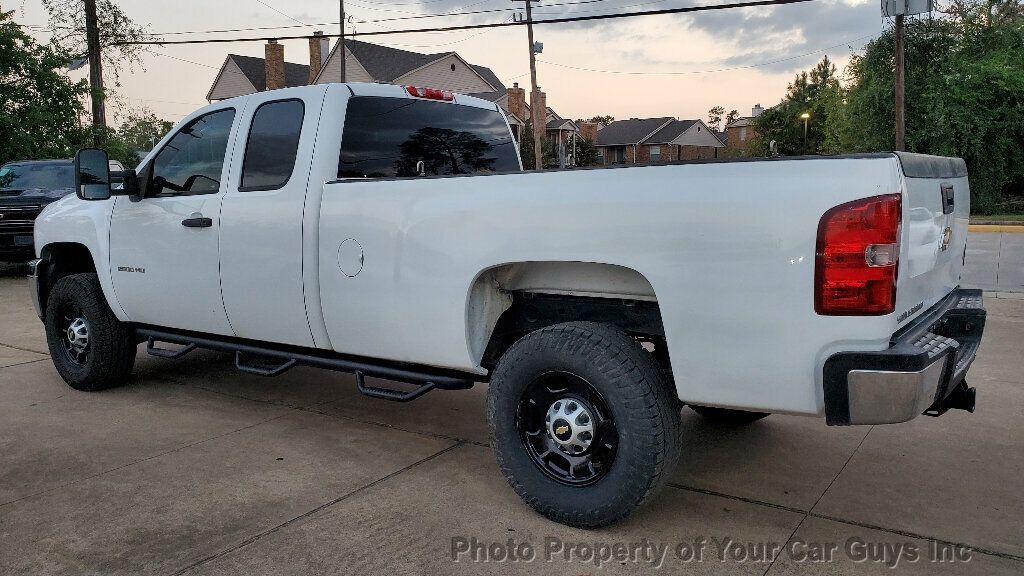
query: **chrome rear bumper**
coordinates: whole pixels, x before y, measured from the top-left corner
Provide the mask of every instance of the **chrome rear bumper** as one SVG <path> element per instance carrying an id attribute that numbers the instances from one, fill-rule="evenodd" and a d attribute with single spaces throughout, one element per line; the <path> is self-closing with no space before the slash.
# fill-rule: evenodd
<path id="1" fill-rule="evenodd" d="M 986 315 L 980 290 L 957 289 L 913 323 L 894 335 L 889 349 L 879 352 L 853 352 L 836 354 L 826 361 L 824 369 L 824 389 L 826 418 L 829 425 L 881 424 L 906 422 L 922 414 L 939 416 L 951 407 L 973 411 L 974 392 L 965 385 L 966 373 L 976 357 L 984 329 Z"/>

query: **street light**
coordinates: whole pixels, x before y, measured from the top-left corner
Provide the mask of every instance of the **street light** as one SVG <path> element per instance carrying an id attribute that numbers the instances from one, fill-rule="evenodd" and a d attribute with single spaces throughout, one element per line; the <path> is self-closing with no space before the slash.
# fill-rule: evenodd
<path id="1" fill-rule="evenodd" d="M 808 135 L 808 126 L 809 120 L 811 116 L 809 112 L 804 112 L 800 117 L 804 122 L 804 148 L 806 152 L 807 147 Z"/>

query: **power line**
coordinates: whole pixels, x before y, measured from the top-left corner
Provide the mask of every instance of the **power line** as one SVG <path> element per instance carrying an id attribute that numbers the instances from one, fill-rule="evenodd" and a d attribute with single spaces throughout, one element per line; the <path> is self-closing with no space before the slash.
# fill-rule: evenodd
<path id="1" fill-rule="evenodd" d="M 340 23 L 334 20 L 334 22 L 304 23 L 289 25 L 250 27 L 241 28 L 183 31 L 171 31 L 151 32 L 155 36 L 161 36 L 228 33 L 237 32 L 259 31 L 336 26 Z M 520 8 L 495 8 L 496 9 L 426 14 L 417 14 L 409 16 L 369 19 L 365 20 L 354 20 L 353 23 L 360 24 L 370 24 L 386 22 L 476 15 L 485 14 L 520 11 Z M 609 0 L 577 0 L 579 1 L 560 2 L 549 4 L 537 4 L 545 8 L 584 5 L 608 1 Z M 653 0 L 655 1 L 618 7 L 623 8 L 666 2 L 670 0 Z M 31 25 L 25 24 L 21 26 L 46 30 L 51 30 L 47 25 Z M 479 3 L 463 6 L 465 8 Z M 288 16 L 291 20 L 299 21 Z M 61 29 L 70 29 L 62 26 Z"/>
<path id="2" fill-rule="evenodd" d="M 679 14 L 752 7 L 787 5 L 815 1 L 817 0 L 756 0 L 752 1 L 704 6 L 686 7 L 625 13 L 543 19 L 532 21 L 535 25 L 591 21 L 661 15 Z M 400 34 L 442 32 L 518 26 L 526 25 L 527 21 L 511 21 L 480 24 L 457 25 L 444 27 L 347 33 L 346 37 L 391 35 Z M 165 45 L 223 43 L 264 41 L 269 38 L 263 37 L 231 38 L 161 41 L 128 41 L 111 43 L 111 45 Z M 309 35 L 299 35 L 295 36 L 273 36 L 278 40 L 295 40 L 321 37 Z M 322 37 L 336 37 L 340 34 L 324 34 Z"/>
<path id="3" fill-rule="evenodd" d="M 285 17 L 301 25 L 305 25 L 305 23 L 279 10 L 273 6 L 267 3 L 262 0 L 256 0 L 256 2 Z"/>

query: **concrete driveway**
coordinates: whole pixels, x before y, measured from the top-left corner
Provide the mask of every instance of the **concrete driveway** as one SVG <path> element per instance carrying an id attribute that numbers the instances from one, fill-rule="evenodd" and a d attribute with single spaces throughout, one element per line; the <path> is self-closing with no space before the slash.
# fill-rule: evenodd
<path id="1" fill-rule="evenodd" d="M 970 382 L 980 389 L 977 414 L 958 412 L 891 427 L 829 428 L 816 419 L 774 416 L 743 429 L 710 425 L 686 410 L 684 459 L 658 500 L 623 524 L 597 531 L 572 530 L 545 520 L 522 504 L 500 476 L 487 444 L 483 385 L 471 391 L 432 393 L 406 406 L 360 397 L 350 376 L 299 368 L 273 380 L 236 373 L 231 356 L 200 351 L 176 362 L 140 354 L 131 386 L 91 395 L 66 388 L 48 360 L 40 323 L 32 313 L 23 278 L 10 274 L 0 279 L 0 574 L 354 574 L 533 573 L 551 574 L 632 573 L 655 564 L 668 574 L 889 574 L 894 563 L 899 574 L 1024 574 L 1024 300 L 990 298 L 987 337 Z M 519 552 L 533 551 L 533 562 L 511 562 L 502 554 L 510 541 Z M 452 559 L 453 541 L 464 547 L 478 544 L 476 562 L 467 552 Z M 598 561 L 616 550 L 634 550 L 619 560 Z M 774 545 L 782 549 L 771 559 L 762 552 Z"/>
<path id="2" fill-rule="evenodd" d="M 970 232 L 968 242 L 966 264 L 962 278 L 964 286 L 1005 293 L 1024 293 L 1024 226 L 1002 227 L 1014 232 Z M 984 229 L 986 227 L 971 227 Z"/>

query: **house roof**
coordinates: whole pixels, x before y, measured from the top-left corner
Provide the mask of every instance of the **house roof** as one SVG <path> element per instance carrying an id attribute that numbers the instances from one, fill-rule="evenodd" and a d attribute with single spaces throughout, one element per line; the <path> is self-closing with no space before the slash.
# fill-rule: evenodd
<path id="1" fill-rule="evenodd" d="M 723 131 L 719 132 L 719 131 L 712 130 L 712 132 L 724 146 L 728 144 L 728 139 L 727 132 Z"/>
<path id="2" fill-rule="evenodd" d="M 482 99 L 489 101 L 494 102 L 499 100 L 506 95 L 506 92 L 483 92 L 479 93 L 471 93 L 466 95 L 469 96 Z"/>
<path id="3" fill-rule="evenodd" d="M 227 58 L 232 59 L 253 85 L 258 92 L 266 89 L 265 61 L 263 58 L 229 54 Z M 307 65 L 285 62 L 285 87 L 303 86 L 309 84 L 309 66 Z"/>
<path id="4" fill-rule="evenodd" d="M 754 118 L 752 117 L 741 117 L 728 124 L 726 128 L 751 126 L 753 124 Z"/>
<path id="5" fill-rule="evenodd" d="M 639 144 L 659 131 L 674 120 L 670 117 L 622 120 L 610 123 L 597 133 L 597 146 L 617 146 Z"/>
<path id="6" fill-rule="evenodd" d="M 642 142 L 646 144 L 666 144 L 672 142 L 676 138 L 695 124 L 698 120 L 673 120 L 650 137 Z"/>
<path id="7" fill-rule="evenodd" d="M 553 130 L 563 130 L 576 131 L 579 129 L 573 121 L 565 119 L 553 119 L 546 123 L 546 129 Z"/>
<path id="8" fill-rule="evenodd" d="M 423 54 L 356 40 L 346 39 L 345 44 L 352 54 L 376 82 L 391 82 L 417 69 L 443 58 L 453 55 L 462 58 L 455 52 L 448 52 L 432 54 Z M 506 88 L 497 77 L 492 70 L 486 67 L 467 63 L 470 67 L 498 92 L 504 93 Z M 337 42 L 332 50 L 332 54 L 337 51 Z"/>

